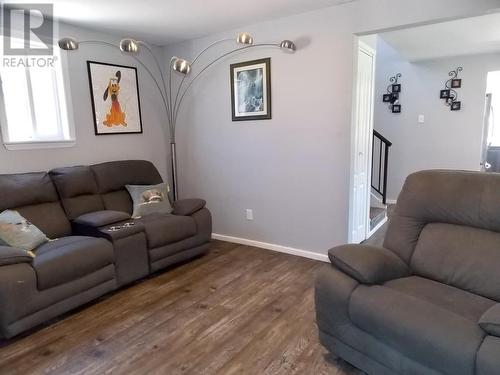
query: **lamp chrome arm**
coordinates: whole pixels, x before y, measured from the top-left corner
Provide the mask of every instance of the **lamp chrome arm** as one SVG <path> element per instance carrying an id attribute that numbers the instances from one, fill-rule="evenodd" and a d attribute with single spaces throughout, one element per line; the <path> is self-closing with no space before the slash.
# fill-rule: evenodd
<path id="1" fill-rule="evenodd" d="M 261 47 L 275 47 L 280 48 L 280 44 L 266 43 L 261 43 L 259 44 L 255 44 L 234 49 L 223 54 L 215 59 L 209 63 L 199 72 L 195 75 L 183 91 L 179 101 L 174 109 L 174 115 L 173 120 L 174 132 L 175 134 L 175 126 L 177 119 L 178 113 L 183 100 L 185 96 L 189 89 L 192 85 L 197 79 L 201 75 L 209 68 L 217 62 L 226 57 L 237 52 L 245 50 L 252 48 Z"/>
<path id="2" fill-rule="evenodd" d="M 146 71 L 150 76 L 158 89 L 167 113 L 168 116 L 170 112 L 170 110 L 168 104 L 165 97 L 164 93 L 159 84 L 156 78 L 149 68 L 139 59 L 135 56 L 131 55 L 131 57 L 141 65 Z M 80 45 L 85 44 L 96 44 L 101 45 L 110 46 L 119 50 L 119 47 L 111 43 L 103 41 L 95 40 L 85 40 L 87 41 L 83 41 L 79 42 Z M 172 129 L 170 129 L 170 134 L 172 137 Z"/>
<path id="3" fill-rule="evenodd" d="M 212 43 L 198 53 L 191 63 L 191 67 L 193 67 L 199 58 L 206 52 L 213 47 L 224 42 L 231 41 L 235 40 L 231 38 L 225 38 L 216 41 Z M 184 83 L 186 79 L 187 75 L 184 75 L 177 89 L 177 90 L 173 107 L 174 108 L 174 110 L 177 105 L 179 94 Z"/>
<path id="4" fill-rule="evenodd" d="M 140 45 L 144 46 L 146 50 L 147 50 L 153 59 L 160 74 L 161 79 L 163 86 L 168 106 L 166 107 L 168 108 L 167 112 L 169 120 L 169 124 L 173 123 L 172 122 L 172 104 L 171 91 L 169 96 L 163 72 L 163 70 L 158 60 L 153 52 L 151 48 L 146 42 L 140 41 L 139 40 Z"/>

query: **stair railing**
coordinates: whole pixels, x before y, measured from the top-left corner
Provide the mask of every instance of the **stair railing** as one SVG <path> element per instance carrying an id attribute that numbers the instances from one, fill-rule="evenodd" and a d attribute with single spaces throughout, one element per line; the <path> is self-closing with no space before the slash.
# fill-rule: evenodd
<path id="1" fill-rule="evenodd" d="M 371 186 L 382 198 L 383 204 L 386 204 L 387 198 L 387 187 L 388 165 L 389 148 L 392 146 L 392 143 L 378 132 L 374 129 L 373 133 L 372 154 L 371 177 Z"/>

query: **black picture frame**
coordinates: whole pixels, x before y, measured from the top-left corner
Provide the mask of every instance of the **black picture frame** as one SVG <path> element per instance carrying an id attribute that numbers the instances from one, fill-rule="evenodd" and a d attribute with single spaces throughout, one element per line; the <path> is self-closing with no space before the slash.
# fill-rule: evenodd
<path id="1" fill-rule="evenodd" d="M 142 134 L 143 130 L 140 97 L 137 68 L 133 66 L 120 65 L 116 64 L 87 60 L 87 68 L 91 100 L 93 123 L 94 121 L 94 132 L 96 136 L 105 135 L 138 134 Z M 120 78 L 123 77 L 123 72 L 129 75 L 127 80 L 129 87 L 126 88 L 130 90 L 135 90 L 135 94 L 133 97 L 136 108 L 133 108 L 138 112 L 134 114 L 136 118 L 134 124 L 128 124 L 126 113 L 125 114 L 124 119 L 127 124 L 123 126 L 123 129 L 115 129 L 111 132 L 103 132 L 103 126 L 100 122 L 99 115 L 97 108 L 96 101 L 97 97 L 101 99 L 100 93 L 97 93 L 95 86 L 94 88 L 95 81 L 103 78 L 93 76 L 92 71 L 93 66 L 109 67 L 110 73 L 108 77 L 109 81 L 116 78 L 119 84 L 121 82 L 117 78 L 117 72 L 120 71 Z M 109 127 L 113 128 L 114 124 Z M 137 130 L 130 130 L 135 128 Z M 122 84 L 120 90 L 123 86 Z"/>
<path id="2" fill-rule="evenodd" d="M 440 99 L 447 99 L 449 98 L 451 94 L 451 90 L 447 89 L 443 90 L 441 90 L 440 93 Z"/>
<path id="3" fill-rule="evenodd" d="M 461 88 L 462 83 L 462 79 L 461 79 L 456 78 L 451 80 L 451 87 L 454 88 Z"/>
<path id="4" fill-rule="evenodd" d="M 456 102 L 452 102 L 450 106 L 450 110 L 453 111 L 460 111 L 461 109 L 461 101 L 454 101 Z"/>
<path id="5" fill-rule="evenodd" d="M 383 101 L 384 103 L 388 103 L 391 102 L 392 94 L 383 94 Z"/>
<path id="6" fill-rule="evenodd" d="M 392 113 L 401 113 L 402 108 L 401 105 L 402 104 L 395 104 L 393 105 L 392 106 Z"/>
<path id="7" fill-rule="evenodd" d="M 392 87 L 392 92 L 395 93 L 400 93 L 401 91 L 401 84 L 393 84 Z"/>
<path id="8" fill-rule="evenodd" d="M 271 83 L 271 58 L 264 58 L 262 59 L 254 60 L 237 63 L 230 65 L 231 106 L 232 120 L 233 121 L 267 120 L 272 118 Z M 242 72 L 252 72 L 252 74 L 259 74 L 254 72 L 259 70 L 263 70 L 261 76 L 262 82 L 256 82 L 261 83 L 262 89 L 262 93 L 257 92 L 257 95 L 262 95 L 262 98 L 257 97 L 257 101 L 262 100 L 261 104 L 262 111 L 252 110 L 260 108 L 258 107 L 246 112 L 237 110 L 236 106 L 239 100 L 240 99 L 235 97 L 240 94 L 239 92 L 240 88 L 236 86 L 236 80 Z M 254 88 L 259 86 L 253 82 L 254 86 L 251 86 Z M 250 107 L 256 105 L 252 104 L 249 104 Z M 256 112 L 262 112 L 258 114 L 253 114 Z M 255 101 L 255 96 L 251 99 Z"/>

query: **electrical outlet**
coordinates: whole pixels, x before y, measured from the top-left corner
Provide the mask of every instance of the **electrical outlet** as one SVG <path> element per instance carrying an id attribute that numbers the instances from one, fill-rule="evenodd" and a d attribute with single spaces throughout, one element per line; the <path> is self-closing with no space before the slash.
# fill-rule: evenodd
<path id="1" fill-rule="evenodd" d="M 425 116 L 421 114 L 421 115 L 418 116 L 418 123 L 421 124 L 425 123 Z"/>
<path id="2" fill-rule="evenodd" d="M 246 216 L 247 220 L 251 220 L 250 221 L 254 219 L 253 216 L 253 210 L 251 209 L 246 209 Z"/>

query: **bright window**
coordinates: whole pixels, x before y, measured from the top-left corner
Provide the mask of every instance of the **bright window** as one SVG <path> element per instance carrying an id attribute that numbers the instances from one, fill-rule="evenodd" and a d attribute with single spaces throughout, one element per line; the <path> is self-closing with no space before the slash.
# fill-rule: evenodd
<path id="1" fill-rule="evenodd" d="M 0 66 L 0 81 L 1 85 L 0 98 L 0 119 L 3 141 L 7 149 L 22 149 L 72 146 L 74 142 L 73 130 L 70 125 L 66 100 L 62 63 L 57 46 L 54 50 L 54 56 L 5 56 Z M 52 63 L 47 63 L 47 58 L 53 58 Z M 18 63 L 23 59 L 30 64 Z"/>

